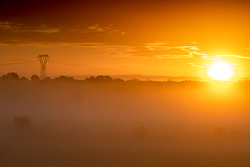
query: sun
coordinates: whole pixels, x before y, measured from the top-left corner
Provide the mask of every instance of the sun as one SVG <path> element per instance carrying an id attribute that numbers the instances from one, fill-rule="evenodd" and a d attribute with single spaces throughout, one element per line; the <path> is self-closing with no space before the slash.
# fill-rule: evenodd
<path id="1" fill-rule="evenodd" d="M 232 68 L 231 64 L 225 61 L 218 61 L 214 62 L 214 63 L 210 65 L 210 67 L 208 71 L 209 76 L 215 80 L 227 81 L 228 80 L 234 75 L 233 66 Z"/>

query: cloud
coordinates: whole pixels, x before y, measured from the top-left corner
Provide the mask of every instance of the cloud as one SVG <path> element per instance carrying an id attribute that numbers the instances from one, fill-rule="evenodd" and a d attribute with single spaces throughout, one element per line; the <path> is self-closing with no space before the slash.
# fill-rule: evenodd
<path id="1" fill-rule="evenodd" d="M 190 43 L 184 42 L 172 43 L 168 42 L 170 43 L 149 43 L 144 46 L 140 46 L 134 47 L 133 51 L 130 52 L 132 55 L 140 57 L 151 58 L 161 59 L 172 58 L 192 58 L 195 53 L 195 55 L 200 54 L 199 51 L 199 47 L 195 45 L 196 43 L 194 42 Z M 186 45 L 188 44 L 193 44 L 191 45 Z"/>
<path id="2" fill-rule="evenodd" d="M 5 29 L 10 29 L 13 24 L 12 22 L 2 21 L 4 22 L 0 22 L 0 28 Z"/>
<path id="3" fill-rule="evenodd" d="M 91 25 L 93 26 L 89 26 L 88 29 L 90 31 L 103 32 L 107 29 L 103 27 L 99 27 L 99 25 Z"/>
<path id="4" fill-rule="evenodd" d="M 179 52 L 182 51 L 189 53 L 184 55 L 188 55 L 192 56 L 197 55 L 206 55 L 205 53 L 201 53 L 197 42 L 193 41 L 187 42 L 189 41 L 174 41 L 176 42 L 160 43 L 151 43 L 147 44 L 147 46 L 151 51 L 164 50 L 169 50 L 167 51 L 174 50 Z M 176 55 L 182 55 L 180 54 L 174 54 Z M 172 55 L 174 55 L 173 54 L 169 54 Z M 177 53 L 176 51 L 175 53 Z"/>
<path id="5" fill-rule="evenodd" d="M 111 57 L 118 57 L 116 58 L 125 57 L 130 57 L 132 56 L 130 52 L 133 50 L 133 47 L 129 46 L 101 46 L 103 47 L 99 47 L 99 50 L 104 52 L 105 53 L 100 56 Z"/>
<path id="6" fill-rule="evenodd" d="M 90 31 L 103 32 L 113 29 L 113 26 L 111 25 L 105 27 L 101 27 L 97 24 L 95 25 L 89 26 L 88 29 Z"/>
<path id="7" fill-rule="evenodd" d="M 47 25 L 45 24 L 41 24 L 39 28 L 34 30 L 34 32 L 47 33 L 55 33 L 60 31 L 60 29 L 58 28 L 51 28 Z"/>
<path id="8" fill-rule="evenodd" d="M 204 54 L 199 53 L 199 49 L 198 46 L 175 46 L 171 44 L 161 43 L 155 43 L 147 44 L 139 46 L 119 45 L 111 45 L 103 43 L 97 43 L 93 45 L 91 43 L 90 46 L 87 42 L 87 44 L 79 45 L 78 46 L 95 48 L 103 52 L 105 52 L 100 56 L 111 57 L 136 57 L 153 59 L 157 59 L 182 58 L 193 58 L 194 54 L 197 55 L 199 54 L 202 55 Z"/>
<path id="9" fill-rule="evenodd" d="M 194 58 L 190 55 L 158 55 L 154 58 L 161 59 L 167 59 L 172 58 L 170 59 L 184 58 Z"/>
<path id="10" fill-rule="evenodd" d="M 201 56 L 205 59 L 215 60 L 218 59 L 228 57 L 232 57 L 242 59 L 250 59 L 250 57 L 246 56 L 234 55 L 217 55 L 213 56 L 207 55 L 203 55 L 205 56 Z"/>
<path id="11" fill-rule="evenodd" d="M 27 27 L 26 27 L 22 24 L 18 24 L 13 22 L 3 21 L 1 22 L 0 23 L 0 29 L 6 30 L 10 30 L 16 32 L 26 32 L 28 31 Z"/>
<path id="12" fill-rule="evenodd" d="M 52 33 L 54 34 L 53 38 L 50 37 L 52 32 L 57 32 L 58 30 L 49 29 L 47 25 L 41 23 L 40 29 L 34 30 L 30 33 L 33 33 L 33 38 L 27 38 L 23 40 L 17 36 L 13 39 L 9 38 L 4 38 L 0 39 L 0 43 L 14 46 L 29 45 L 52 45 L 50 46 L 57 45 L 68 46 L 79 47 L 83 47 L 96 49 L 102 52 L 101 56 L 114 57 L 135 57 L 155 59 L 179 58 L 192 58 L 194 54 L 199 52 L 199 46 L 188 46 L 183 44 L 181 45 L 179 44 L 175 46 L 171 43 L 149 43 L 142 45 L 138 46 L 130 45 L 121 45 L 117 44 L 115 45 L 111 43 L 106 43 L 102 41 L 100 42 L 80 42 L 72 40 L 65 40 L 67 41 L 60 40 L 62 36 L 56 33 Z M 45 36 L 47 36 L 54 40 L 48 41 L 46 40 Z M 96 26 L 90 29 L 96 30 L 97 28 Z M 42 33 L 36 33 L 40 31 Z"/>
<path id="13" fill-rule="evenodd" d="M 71 30 L 71 32 L 80 33 L 94 33 L 94 32 L 98 33 L 113 34 L 117 33 L 118 34 L 123 35 L 123 36 L 127 34 L 127 32 L 116 29 L 111 25 L 103 26 L 98 25 L 100 24 L 95 24 L 91 25 L 86 28 L 87 27 L 81 27 L 83 26 L 79 25 L 75 29 Z"/>
<path id="14" fill-rule="evenodd" d="M 23 24 L 18 24 L 13 22 L 3 21 L 5 22 L 0 22 L 0 28 L 6 30 L 8 30 L 19 33 L 26 32 L 30 32 L 32 31 L 32 27 L 28 27 Z M 58 28 L 51 28 L 45 24 L 41 24 L 39 28 L 33 30 L 33 32 L 49 33 L 53 33 L 58 32 L 61 30 Z"/>
<path id="15" fill-rule="evenodd" d="M 208 64 L 202 63 L 188 63 L 188 64 L 198 68 L 207 68 L 208 66 Z"/>
<path id="16" fill-rule="evenodd" d="M 78 47 L 100 47 L 108 45 L 105 43 L 97 43 L 91 42 L 89 43 L 67 43 L 66 45 Z"/>
<path id="17" fill-rule="evenodd" d="M 58 28 L 54 28 L 56 29 L 35 29 L 34 32 L 48 33 L 55 33 L 60 31 L 60 29 Z"/>

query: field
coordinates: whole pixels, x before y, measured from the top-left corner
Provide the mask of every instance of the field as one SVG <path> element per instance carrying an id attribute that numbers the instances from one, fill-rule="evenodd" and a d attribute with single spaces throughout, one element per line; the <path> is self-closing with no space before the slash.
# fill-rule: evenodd
<path id="1" fill-rule="evenodd" d="M 94 167 L 107 166 L 112 167 L 118 166 L 125 167 L 129 166 L 134 167 L 149 167 L 153 166 L 160 167 L 170 166 L 175 167 L 225 167 L 249 167 L 250 163 L 249 156 L 250 156 L 249 145 L 247 146 L 243 144 L 237 144 L 231 145 L 222 143 L 218 144 L 192 143 L 59 143 L 29 142 L 5 142 L 1 147 L 0 155 L 1 157 L 0 162 L 2 167 L 23 167 L 28 166 L 45 167 L 43 166 L 52 167 L 58 166 L 63 167 L 67 167 L 69 166 L 74 167 L 83 166 Z"/>
<path id="2" fill-rule="evenodd" d="M 68 82 L 18 82 L 1 83 L 0 144 L 0 167 L 25 167 L 29 166 L 42 167 L 76 167 L 80 166 L 95 167 L 105 166 L 110 167 L 114 166 L 133 167 L 164 167 L 168 166 L 173 167 L 250 167 L 249 101 L 249 83 L 237 83 L 219 91 L 214 92 L 209 90 L 210 84 L 198 82 L 146 82 L 136 81 L 130 82 L 86 83 L 74 81 Z"/>

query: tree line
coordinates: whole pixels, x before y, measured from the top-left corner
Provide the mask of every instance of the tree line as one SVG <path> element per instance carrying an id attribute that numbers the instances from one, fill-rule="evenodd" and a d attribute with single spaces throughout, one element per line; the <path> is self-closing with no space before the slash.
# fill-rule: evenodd
<path id="1" fill-rule="evenodd" d="M 35 74 L 30 77 L 30 79 L 29 79 L 25 77 L 20 77 L 17 73 L 13 72 L 12 72 L 5 74 L 0 77 L 0 81 L 22 81 L 47 82 L 52 81 L 71 82 L 77 82 L 96 83 L 128 83 L 135 84 L 133 83 L 141 84 L 145 83 L 149 84 L 166 85 L 164 84 L 170 85 L 174 85 L 179 84 L 189 86 L 205 85 L 203 84 L 207 82 L 205 81 L 196 81 L 192 80 L 174 81 L 170 79 L 169 79 L 165 81 L 154 81 L 149 79 L 145 81 L 141 80 L 137 78 L 133 78 L 129 80 L 125 80 L 118 78 L 113 78 L 107 75 L 99 75 L 95 77 L 94 76 L 88 77 L 82 80 L 75 79 L 75 78 L 70 76 L 62 75 L 53 79 L 49 78 L 51 77 L 46 77 L 46 79 L 42 80 L 40 80 L 39 76 Z M 244 86 L 250 85 L 249 84 L 249 80 L 239 80 L 236 82 L 240 83 Z M 217 82 L 224 82 L 222 81 L 214 81 Z"/>
<path id="2" fill-rule="evenodd" d="M 40 80 L 39 76 L 35 74 L 30 77 L 30 79 L 29 79 L 25 77 L 20 77 L 17 73 L 13 72 L 5 74 L 0 77 L 0 80 L 14 80 L 33 81 L 48 81 L 52 80 L 59 81 L 76 81 L 78 80 L 74 78 L 69 76 L 62 75 L 53 79 L 49 78 L 51 77 L 46 77 L 46 79 L 44 80 Z M 111 77 L 107 75 L 99 75 L 96 77 L 92 76 L 85 79 L 87 81 L 125 81 L 119 78 L 114 79 Z"/>

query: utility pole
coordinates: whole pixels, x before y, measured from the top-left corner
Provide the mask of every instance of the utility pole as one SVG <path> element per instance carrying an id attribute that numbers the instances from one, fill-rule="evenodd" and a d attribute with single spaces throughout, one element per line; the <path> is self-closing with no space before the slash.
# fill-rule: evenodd
<path id="1" fill-rule="evenodd" d="M 47 54 L 43 55 L 39 55 L 37 59 L 39 61 L 40 61 L 41 68 L 40 75 L 40 80 L 45 80 L 47 76 L 46 71 L 46 67 L 48 59 L 49 61 L 50 56 Z"/>

